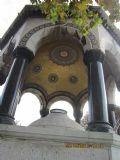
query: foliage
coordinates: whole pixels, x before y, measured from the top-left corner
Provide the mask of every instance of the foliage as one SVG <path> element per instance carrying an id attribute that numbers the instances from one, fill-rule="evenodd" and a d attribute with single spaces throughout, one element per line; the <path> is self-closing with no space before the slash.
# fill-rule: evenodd
<path id="1" fill-rule="evenodd" d="M 53 23 L 66 23 L 66 22 L 69 18 L 73 24 L 78 25 L 80 29 L 79 30 L 82 35 L 86 36 L 89 32 L 90 29 L 95 27 L 102 23 L 102 19 L 100 18 L 98 13 L 90 10 L 90 6 L 92 6 L 92 0 L 42 0 L 44 1 L 36 0 L 30 0 L 32 4 L 34 4 L 40 7 L 41 11 L 46 15 L 49 20 L 52 20 Z M 96 0 L 97 3 L 101 5 L 105 4 L 104 1 L 105 0 Z M 112 19 L 115 19 L 115 16 L 112 15 Z M 114 1 L 118 1 L 116 0 L 111 0 Z M 107 6 L 105 5 L 104 5 L 105 7 Z"/>

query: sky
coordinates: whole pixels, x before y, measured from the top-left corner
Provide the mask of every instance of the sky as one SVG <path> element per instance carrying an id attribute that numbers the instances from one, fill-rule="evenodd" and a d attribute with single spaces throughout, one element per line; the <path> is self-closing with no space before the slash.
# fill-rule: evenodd
<path id="1" fill-rule="evenodd" d="M 20 103 L 17 108 L 15 116 L 15 119 L 19 125 L 27 126 L 28 125 L 32 122 L 40 118 L 40 112 L 39 114 L 40 108 L 40 106 L 39 101 L 36 96 L 35 96 L 30 93 L 27 93 L 22 96 Z M 0 39 L 7 30 L 13 21 L 17 16 L 18 14 L 26 4 L 30 4 L 29 0 L 0 0 Z M 69 103 L 65 102 L 61 101 L 63 102 L 56 103 L 52 106 L 52 110 L 54 108 L 59 108 L 64 109 L 64 105 L 68 112 L 68 116 L 73 119 L 74 119 L 72 112 L 73 113 L 72 107 Z M 120 94 L 117 90 L 116 93 L 116 104 L 120 106 Z M 0 87 L 1 92 L 0 93 L 1 95 L 2 93 L 2 88 L 4 87 Z M 120 23 L 118 23 L 117 26 L 118 28 L 120 25 Z"/>
<path id="2" fill-rule="evenodd" d="M 16 17 L 17 17 L 18 14 L 26 4 L 30 4 L 30 1 L 28 0 L 0 0 L 0 37 L 2 37 L 2 35 L 6 32 L 8 28 Z"/>

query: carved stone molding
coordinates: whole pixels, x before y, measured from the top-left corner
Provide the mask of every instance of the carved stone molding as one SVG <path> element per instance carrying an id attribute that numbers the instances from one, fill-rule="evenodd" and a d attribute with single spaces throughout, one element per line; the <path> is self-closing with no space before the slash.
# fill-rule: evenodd
<path id="1" fill-rule="evenodd" d="M 52 23 L 46 23 L 41 25 L 40 25 L 32 29 L 24 35 L 19 44 L 19 46 L 26 46 L 27 41 L 31 38 L 29 37 L 33 37 L 31 36 L 36 33 L 38 31 L 44 28 L 46 28 L 54 26 L 54 24 Z"/>
<path id="2" fill-rule="evenodd" d="M 79 26 L 75 25 L 71 23 L 61 24 L 57 25 L 59 24 L 56 25 L 52 23 L 44 23 L 46 24 L 42 24 L 33 28 L 24 35 L 23 37 L 20 41 L 19 46 L 26 46 L 27 43 L 32 36 L 32 35 L 41 30 L 46 28 L 53 27 L 61 26 L 62 27 L 67 27 L 72 28 L 76 30 L 79 30 Z M 99 46 L 98 41 L 97 41 L 95 36 L 93 35 L 95 34 L 90 33 L 88 36 L 88 38 L 91 42 L 93 48 L 99 48 Z"/>
<path id="3" fill-rule="evenodd" d="M 88 37 L 91 43 L 92 47 L 92 49 L 99 49 L 99 47 L 100 49 L 99 44 L 94 34 L 90 32 L 88 35 Z"/>

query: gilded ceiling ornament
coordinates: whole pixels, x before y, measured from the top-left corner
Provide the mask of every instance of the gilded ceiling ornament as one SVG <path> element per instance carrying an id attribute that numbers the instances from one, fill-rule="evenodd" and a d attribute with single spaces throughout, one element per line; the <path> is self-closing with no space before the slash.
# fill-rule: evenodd
<path id="1" fill-rule="evenodd" d="M 49 54 L 50 59 L 55 63 L 59 65 L 64 65 L 62 66 L 74 64 L 77 60 L 79 56 L 78 52 L 69 46 L 59 45 L 61 46 L 57 46 L 57 47 L 52 49 Z"/>
<path id="2" fill-rule="evenodd" d="M 37 64 L 33 66 L 32 71 L 34 73 L 38 73 L 42 70 L 42 66 L 39 64 Z"/>
<path id="3" fill-rule="evenodd" d="M 52 73 L 50 75 L 49 73 L 48 80 L 50 83 L 56 83 L 58 80 L 58 76 L 56 74 Z"/>
<path id="4" fill-rule="evenodd" d="M 71 83 L 73 83 L 74 84 L 78 82 L 78 78 L 75 76 L 73 75 L 69 77 L 70 84 Z"/>

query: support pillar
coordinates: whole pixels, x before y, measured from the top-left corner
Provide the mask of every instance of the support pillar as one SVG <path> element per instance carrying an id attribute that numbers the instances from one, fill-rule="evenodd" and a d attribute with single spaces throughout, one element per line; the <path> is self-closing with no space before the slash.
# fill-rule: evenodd
<path id="1" fill-rule="evenodd" d="M 49 109 L 47 108 L 42 108 L 44 109 L 40 110 L 41 117 L 46 117 L 49 113 Z"/>
<path id="2" fill-rule="evenodd" d="M 111 127 L 109 123 L 108 116 L 107 100 L 106 95 L 105 84 L 104 79 L 103 68 L 102 63 L 104 59 L 104 55 L 103 54 L 100 50 L 96 49 L 92 49 L 88 51 L 87 50 L 84 56 L 84 61 L 88 68 L 88 93 L 89 111 L 89 118 L 88 127 L 87 129 L 91 131 L 108 132 L 110 131 Z"/>
<path id="3" fill-rule="evenodd" d="M 26 67 L 30 60 L 34 57 L 32 52 L 26 48 L 19 47 L 15 49 L 14 54 L 13 52 L 14 58 L 13 63 L 7 78 L 6 80 L 4 89 L 1 97 L 0 98 L 0 123 L 7 124 L 14 124 L 14 116 L 15 112 L 19 97 L 19 95 L 21 91 L 22 84 L 24 72 L 26 68 Z"/>
<path id="4" fill-rule="evenodd" d="M 80 121 L 82 117 L 82 111 L 81 113 L 80 108 L 74 108 L 74 117 L 76 122 L 80 124 Z"/>

